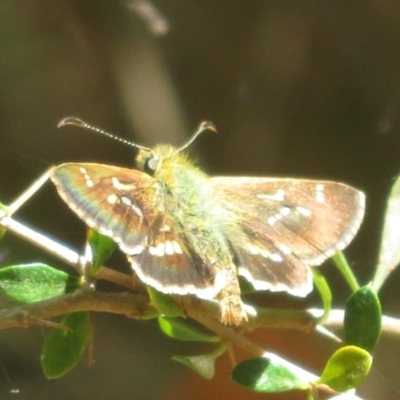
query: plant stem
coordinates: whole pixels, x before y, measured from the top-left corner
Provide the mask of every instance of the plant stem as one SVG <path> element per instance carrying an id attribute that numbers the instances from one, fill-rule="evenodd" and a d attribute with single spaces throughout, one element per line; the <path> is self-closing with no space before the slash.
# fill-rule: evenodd
<path id="1" fill-rule="evenodd" d="M 354 292 L 360 288 L 359 284 L 344 255 L 344 254 L 340 251 L 337 253 L 332 257 L 337 267 L 345 279 L 349 286 L 352 291 L 353 292 Z"/>

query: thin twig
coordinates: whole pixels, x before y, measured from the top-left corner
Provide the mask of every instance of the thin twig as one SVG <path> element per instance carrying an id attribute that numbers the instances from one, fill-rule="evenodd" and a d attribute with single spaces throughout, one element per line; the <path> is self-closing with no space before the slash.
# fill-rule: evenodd
<path id="1" fill-rule="evenodd" d="M 8 308 L 0 311 L 0 330 L 15 327 L 27 327 L 31 325 L 38 324 L 43 325 L 43 321 L 55 317 L 79 311 L 86 311 L 107 312 L 121 314 L 125 315 L 130 318 L 147 318 L 148 316 L 157 314 L 153 307 L 149 305 L 148 297 L 142 294 L 123 293 L 102 293 L 86 289 L 82 289 L 73 293 L 30 304 Z"/>
<path id="2" fill-rule="evenodd" d="M 13 218 L 5 215 L 2 219 L 0 215 L 0 225 L 7 229 L 8 231 L 33 244 L 61 260 L 72 267 L 80 273 L 81 271 L 81 266 L 84 261 L 77 253 L 65 246 L 33 230 L 17 221 Z M 143 291 L 143 285 L 137 282 L 135 283 L 131 276 L 116 271 L 103 266 L 100 270 L 97 278 L 110 281 L 125 287 L 132 289 Z"/>

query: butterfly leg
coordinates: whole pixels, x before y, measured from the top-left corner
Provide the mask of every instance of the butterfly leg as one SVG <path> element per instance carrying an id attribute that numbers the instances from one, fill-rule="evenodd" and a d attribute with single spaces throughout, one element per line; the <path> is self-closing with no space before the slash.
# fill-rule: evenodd
<path id="1" fill-rule="evenodd" d="M 247 321 L 247 315 L 244 309 L 241 299 L 239 283 L 236 272 L 236 268 L 233 264 L 231 270 L 225 270 L 221 273 L 224 275 L 225 284 L 222 289 L 218 294 L 216 298 L 221 308 L 221 314 L 220 321 L 225 324 L 239 326 L 243 321 Z"/>

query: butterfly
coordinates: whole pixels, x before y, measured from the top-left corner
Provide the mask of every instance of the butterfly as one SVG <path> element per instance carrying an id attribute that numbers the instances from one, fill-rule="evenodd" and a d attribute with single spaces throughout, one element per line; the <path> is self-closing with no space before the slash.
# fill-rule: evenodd
<path id="1" fill-rule="evenodd" d="M 257 177 L 210 177 L 200 170 L 184 151 L 203 130 L 214 129 L 210 123 L 203 123 L 192 139 L 180 148 L 162 144 L 152 148 L 134 145 L 140 149 L 136 159 L 137 169 L 90 163 L 65 163 L 53 169 L 51 178 L 63 200 L 89 227 L 114 240 L 126 255 L 138 277 L 146 284 L 164 293 L 179 295 L 193 295 L 203 299 L 215 299 L 220 307 L 220 322 L 237 326 L 247 319 L 245 308 L 242 302 L 238 276 L 242 276 L 252 284 L 256 290 L 284 291 L 296 296 L 306 296 L 312 289 L 312 275 L 310 267 L 319 265 L 349 244 L 359 229 L 364 214 L 365 196 L 361 191 L 339 182 L 300 179 Z M 75 118 L 66 118 L 62 123 L 82 126 L 105 133 Z"/>

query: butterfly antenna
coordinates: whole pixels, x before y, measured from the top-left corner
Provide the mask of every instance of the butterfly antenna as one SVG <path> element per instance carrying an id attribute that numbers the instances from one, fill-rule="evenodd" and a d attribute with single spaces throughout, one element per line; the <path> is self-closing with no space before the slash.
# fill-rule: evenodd
<path id="1" fill-rule="evenodd" d="M 197 137 L 205 131 L 209 130 L 214 132 L 217 133 L 217 130 L 215 126 L 212 122 L 207 121 L 203 121 L 199 126 L 197 130 L 189 141 L 177 150 L 177 153 L 183 151 L 193 143 Z"/>
<path id="2" fill-rule="evenodd" d="M 68 125 L 74 125 L 83 128 L 91 130 L 110 138 L 125 144 L 129 146 L 149 151 L 153 153 L 152 149 L 144 146 L 139 145 L 124 139 L 114 135 L 101 129 L 95 127 L 87 123 L 80 119 L 73 117 L 66 117 L 58 123 L 57 127 L 59 128 Z"/>

